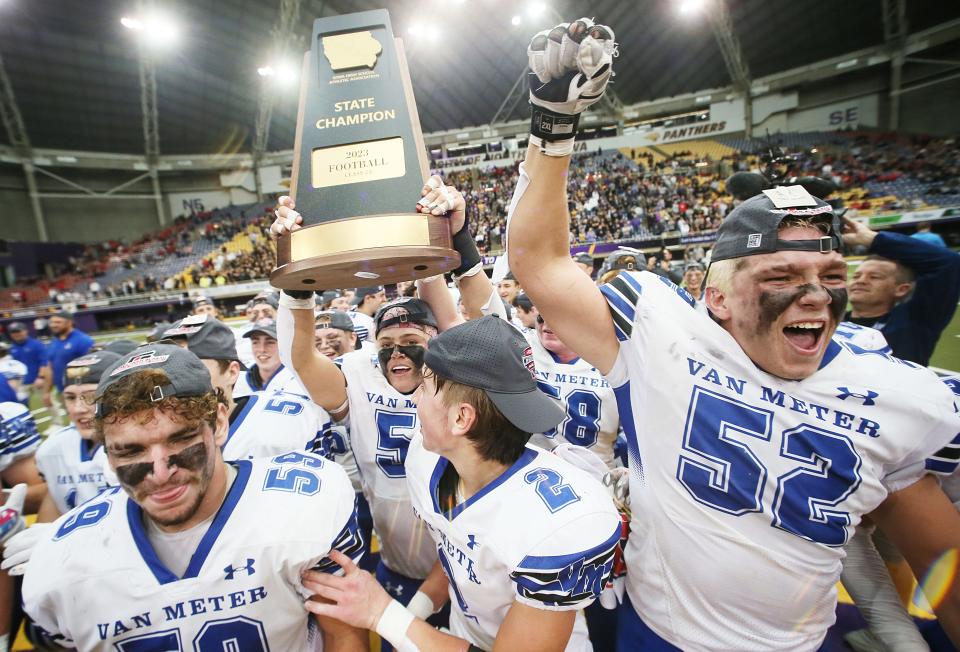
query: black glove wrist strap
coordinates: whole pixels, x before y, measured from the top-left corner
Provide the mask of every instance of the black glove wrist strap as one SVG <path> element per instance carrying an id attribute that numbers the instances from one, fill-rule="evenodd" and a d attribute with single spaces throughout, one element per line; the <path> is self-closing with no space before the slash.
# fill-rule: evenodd
<path id="1" fill-rule="evenodd" d="M 549 142 L 571 140 L 576 136 L 580 115 L 571 115 L 558 113 L 532 103 L 530 134 Z"/>
<path id="2" fill-rule="evenodd" d="M 476 243 L 467 226 L 465 226 L 451 238 L 453 247 L 461 256 L 461 265 L 451 272 L 456 276 L 460 276 L 481 262 L 481 256 L 477 248 Z"/>

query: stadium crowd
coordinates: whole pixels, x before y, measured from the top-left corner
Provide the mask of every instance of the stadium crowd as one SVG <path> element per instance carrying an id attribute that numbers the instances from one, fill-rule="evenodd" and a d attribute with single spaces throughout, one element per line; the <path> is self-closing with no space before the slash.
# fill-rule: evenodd
<path id="1" fill-rule="evenodd" d="M 196 289 L 265 278 L 271 269 L 274 251 L 266 233 L 271 218 L 269 209 L 258 205 L 248 209 L 219 209 L 178 217 L 171 226 L 129 244 L 115 240 L 86 246 L 82 252 L 54 269 L 57 280 L 34 280 L 30 285 L 5 291 L 0 302 L 11 307 L 47 302 L 58 303 Z M 571 244 L 647 239 L 674 233 L 682 235 L 714 232 L 736 203 L 725 191 L 724 180 L 731 171 L 763 168 L 760 153 L 776 141 L 750 141 L 750 146 L 716 160 L 687 149 L 664 155 L 643 147 L 626 152 L 598 150 L 575 155 L 568 187 Z M 787 175 L 815 175 L 833 180 L 852 215 L 869 210 L 919 209 L 928 202 L 948 204 L 960 202 L 960 150 L 954 140 L 867 132 L 838 132 L 801 147 L 786 148 Z M 474 220 L 477 246 L 483 254 L 503 251 L 507 208 L 517 180 L 517 162 L 489 167 L 463 167 L 510 156 L 505 151 L 489 155 L 445 159 L 433 162 L 451 185 L 462 189 L 468 200 L 469 219 Z M 243 232 L 247 242 L 238 248 L 230 244 Z M 193 255 L 200 245 L 210 250 L 202 256 Z"/>

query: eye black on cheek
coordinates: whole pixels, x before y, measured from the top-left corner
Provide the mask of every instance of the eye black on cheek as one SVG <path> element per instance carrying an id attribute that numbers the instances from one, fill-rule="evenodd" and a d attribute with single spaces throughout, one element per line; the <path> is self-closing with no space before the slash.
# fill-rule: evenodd
<path id="1" fill-rule="evenodd" d="M 195 471 L 202 469 L 206 465 L 208 457 L 207 447 L 205 443 L 201 442 L 186 448 L 174 455 L 169 456 L 168 461 L 168 466 L 176 466 L 184 470 Z"/>
<path id="2" fill-rule="evenodd" d="M 145 463 L 135 463 L 116 466 L 115 471 L 120 482 L 124 485 L 132 487 L 139 485 L 149 474 L 153 472 L 153 462 L 147 462 Z"/>

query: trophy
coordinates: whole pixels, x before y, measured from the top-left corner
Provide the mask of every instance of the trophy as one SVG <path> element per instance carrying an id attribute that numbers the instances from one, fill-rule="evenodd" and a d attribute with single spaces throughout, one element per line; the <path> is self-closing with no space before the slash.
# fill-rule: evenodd
<path id="1" fill-rule="evenodd" d="M 383 9 L 317 19 L 314 23 L 311 46 L 303 64 L 290 192 L 303 219 L 302 228 L 277 239 L 277 267 L 269 276 L 273 286 L 284 289 L 312 290 L 388 283 L 435 275 L 458 267 L 461 256 L 452 249 L 448 219 L 416 212 L 414 208 L 429 172 L 424 145 L 402 42 L 394 38 L 387 10 Z"/>

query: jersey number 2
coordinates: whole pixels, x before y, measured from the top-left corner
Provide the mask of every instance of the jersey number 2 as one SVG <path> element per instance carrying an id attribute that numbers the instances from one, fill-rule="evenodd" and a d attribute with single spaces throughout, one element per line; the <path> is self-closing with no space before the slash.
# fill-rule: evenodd
<path id="1" fill-rule="evenodd" d="M 689 454 L 680 456 L 676 477 L 696 500 L 714 509 L 738 516 L 748 513 L 763 511 L 762 499 L 768 470 L 746 442 L 770 442 L 773 431 L 773 412 L 695 386 L 692 396 L 684 434 L 683 448 Z M 849 513 L 836 508 L 859 486 L 861 460 L 849 437 L 805 424 L 783 431 L 779 453 L 781 457 L 797 462 L 797 468 L 778 476 L 771 508 L 773 513 L 772 526 L 811 541 L 831 546 L 844 546 L 848 538 Z"/>

